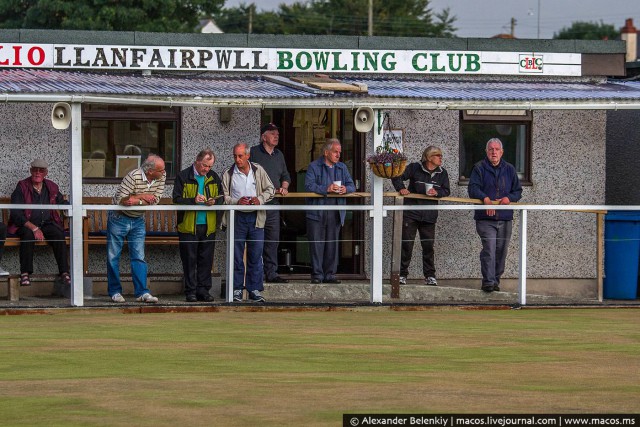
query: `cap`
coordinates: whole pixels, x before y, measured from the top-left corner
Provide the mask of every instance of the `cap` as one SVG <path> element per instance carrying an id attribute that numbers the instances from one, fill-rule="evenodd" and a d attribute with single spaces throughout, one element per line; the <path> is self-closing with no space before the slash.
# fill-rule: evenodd
<path id="1" fill-rule="evenodd" d="M 48 169 L 48 164 L 45 160 L 41 159 L 36 159 L 32 161 L 30 165 L 33 169 L 33 167 Z"/>
<path id="2" fill-rule="evenodd" d="M 276 125 L 272 123 L 269 123 L 261 127 L 260 135 L 261 135 L 268 131 L 272 131 L 274 130 L 278 131 L 279 129 Z"/>

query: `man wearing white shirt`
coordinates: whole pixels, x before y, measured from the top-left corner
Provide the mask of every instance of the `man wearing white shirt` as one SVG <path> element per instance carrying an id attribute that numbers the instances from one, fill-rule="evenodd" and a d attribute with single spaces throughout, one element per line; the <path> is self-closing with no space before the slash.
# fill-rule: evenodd
<path id="1" fill-rule="evenodd" d="M 249 210 L 245 211 L 240 210 L 235 213 L 234 230 L 235 234 L 234 251 L 233 300 L 237 302 L 241 301 L 243 286 L 247 289 L 250 299 L 257 302 L 265 302 L 264 298 L 261 293 L 263 289 L 263 272 L 262 255 L 264 240 L 264 226 L 266 218 L 266 211 Z M 275 188 L 266 171 L 259 165 L 249 161 L 250 149 L 246 143 L 239 143 L 234 146 L 233 153 L 235 164 L 223 173 L 222 186 L 226 204 L 234 204 L 246 206 L 263 205 L 272 199 L 275 193 Z M 246 247 L 246 267 L 243 259 Z M 226 214 L 222 224 L 226 224 Z"/>

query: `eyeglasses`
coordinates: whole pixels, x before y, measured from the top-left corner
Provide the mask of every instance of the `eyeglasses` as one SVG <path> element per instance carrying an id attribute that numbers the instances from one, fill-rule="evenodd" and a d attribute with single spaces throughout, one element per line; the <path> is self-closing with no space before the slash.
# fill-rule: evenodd
<path id="1" fill-rule="evenodd" d="M 47 172 L 47 168 L 32 167 L 31 170 L 32 173 L 39 173 L 43 174 Z"/>
<path id="2" fill-rule="evenodd" d="M 442 158 L 444 156 L 441 154 L 434 154 L 430 157 L 438 157 Z"/>
<path id="3" fill-rule="evenodd" d="M 212 165 L 205 164 L 203 161 L 199 161 L 197 162 L 202 168 L 211 169 L 213 167 L 213 163 Z"/>

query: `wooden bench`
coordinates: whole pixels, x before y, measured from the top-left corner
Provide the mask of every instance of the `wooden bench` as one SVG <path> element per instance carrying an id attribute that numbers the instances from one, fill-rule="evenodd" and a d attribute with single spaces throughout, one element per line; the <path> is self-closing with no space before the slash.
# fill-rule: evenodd
<path id="1" fill-rule="evenodd" d="M 145 245 L 178 245 L 179 241 L 177 231 L 177 211 L 173 210 L 162 211 L 160 210 L 149 210 L 145 212 L 146 235 L 145 240 Z M 83 258 L 84 262 L 83 269 L 85 275 L 89 274 L 88 268 L 89 248 L 92 245 L 101 245 L 106 246 L 107 234 L 106 235 L 108 216 L 108 210 L 87 210 L 86 215 L 83 219 Z M 112 197 L 83 197 L 83 204 L 88 205 L 112 205 Z M 159 205 L 172 205 L 172 199 L 170 198 L 162 198 Z"/>
<path id="2" fill-rule="evenodd" d="M 11 301 L 19 301 L 20 279 L 20 275 L 10 275 L 7 280 L 8 282 L 8 299 Z M 7 235 L 4 247 L 19 247 L 20 243 L 20 238 L 14 235 Z M 2 222 L 6 225 L 8 224 L 10 213 L 10 209 L 2 209 Z M 68 221 L 66 216 L 64 222 L 66 238 L 65 239 L 68 246 L 70 243 L 70 237 L 68 231 Z M 11 204 L 11 199 L 8 197 L 0 198 L 0 204 Z M 47 246 L 47 241 L 38 241 L 34 244 L 37 246 Z M 48 277 L 49 275 L 43 275 Z"/>

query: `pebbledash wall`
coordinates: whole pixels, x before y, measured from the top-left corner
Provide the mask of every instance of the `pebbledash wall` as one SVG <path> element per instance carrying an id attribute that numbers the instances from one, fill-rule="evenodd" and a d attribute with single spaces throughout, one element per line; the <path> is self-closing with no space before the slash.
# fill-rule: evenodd
<path id="1" fill-rule="evenodd" d="M 605 145 L 606 113 L 602 111 L 534 111 L 532 130 L 532 186 L 523 186 L 523 196 L 521 202 L 529 204 L 604 204 L 605 190 Z M 596 219 L 594 214 L 572 212 L 530 211 L 528 217 L 528 277 L 531 281 L 530 288 L 542 292 L 572 294 L 596 291 Z M 443 147 L 444 166 L 450 175 L 452 197 L 468 197 L 466 185 L 459 185 L 459 111 L 416 111 L 393 112 L 394 126 L 405 129 L 406 151 L 412 161 L 419 159 L 424 148 L 431 144 Z M 476 234 L 472 211 L 440 211 L 437 225 L 435 251 L 437 275 L 439 279 L 475 279 L 459 285 L 478 287 L 480 273 L 479 261 L 480 241 Z M 516 213 L 505 278 L 517 278 L 519 262 L 519 213 Z M 421 250 L 416 241 L 410 276 L 421 278 Z M 387 241 L 391 241 L 392 220 L 388 217 L 384 223 Z M 391 247 L 384 244 L 385 260 L 391 259 Z M 394 191 L 388 182 L 385 191 Z M 385 274 L 389 273 L 389 265 L 385 264 Z"/>
<path id="2" fill-rule="evenodd" d="M 534 110 L 531 141 L 531 186 L 524 186 L 522 202 L 534 204 L 605 204 L 607 112 L 600 110 Z M 596 215 L 587 213 L 530 211 L 529 216 L 528 277 L 555 289 L 552 293 L 568 294 L 587 292 L 594 296 L 596 292 Z M 0 118 L 5 125 L 0 127 L 0 177 L 0 196 L 10 196 L 18 180 L 28 176 L 29 162 L 36 157 L 46 158 L 50 164 L 49 178 L 57 182 L 65 193 L 70 192 L 68 132 L 53 130 L 50 121 L 51 103 L 4 103 L 0 108 Z M 221 123 L 218 119 L 219 109 L 212 107 L 182 107 L 181 169 L 191 164 L 197 152 L 209 146 L 218 154 L 214 170 L 220 174 L 232 163 L 231 149 L 236 142 L 244 141 L 252 145 L 258 141 L 261 111 L 256 108 L 234 108 L 230 123 Z M 429 145 L 439 145 L 444 151 L 444 167 L 448 170 L 451 182 L 451 197 L 467 197 L 467 186 L 459 183 L 460 111 L 434 110 L 390 110 L 395 127 L 404 129 L 405 151 L 411 161 L 418 161 L 424 148 Z M 479 260 L 480 242 L 475 231 L 473 211 L 441 211 L 436 232 L 436 265 L 438 279 L 478 287 L 480 275 Z M 181 273 L 181 267 L 177 247 L 171 249 L 148 247 L 147 258 L 151 274 L 156 271 Z M 516 214 L 505 278 L 517 278 L 519 249 L 518 238 L 519 214 Z M 88 184 L 83 186 L 83 196 L 112 196 L 117 188 L 116 184 Z M 106 252 L 103 248 L 91 247 L 89 270 L 105 273 Z M 48 248 L 37 248 L 36 272 L 49 271 L 55 262 Z M 385 260 L 390 260 L 392 219 L 384 219 L 384 242 L 375 242 L 383 247 Z M 215 258 L 218 270 L 224 274 L 225 234 L 219 231 Z M 3 266 L 11 272 L 19 271 L 17 249 L 8 249 L 2 261 Z M 421 248 L 416 243 L 410 273 L 411 278 L 421 278 Z M 367 223 L 365 249 L 365 272 L 369 271 L 370 231 Z M 283 44 L 277 36 L 266 37 L 264 43 Z M 124 272 L 130 271 L 126 255 L 120 265 Z M 383 269 L 386 279 L 390 273 L 390 262 L 385 262 Z M 369 192 L 371 176 L 368 172 L 364 190 Z M 165 196 L 170 197 L 173 186 L 167 185 Z M 394 191 L 387 180 L 384 191 Z M 157 45 L 163 45 L 160 35 Z M 366 150 L 371 151 L 370 139 Z"/>
<path id="3" fill-rule="evenodd" d="M 532 186 L 524 186 L 522 202 L 536 204 L 605 204 L 605 180 L 596 178 L 606 176 L 605 145 L 606 113 L 602 111 L 534 111 L 532 131 Z M 564 286 L 596 282 L 596 240 L 595 215 L 586 213 L 530 211 L 529 216 L 529 259 L 528 278 L 533 279 L 579 279 L 565 282 Z M 29 162 L 36 157 L 43 157 L 51 163 L 49 178 L 57 182 L 65 193 L 69 192 L 69 159 L 66 133 L 54 130 L 50 125 L 49 116 L 52 104 L 14 104 L 0 106 L 0 119 L 12 125 L 0 127 L 0 140 L 3 146 L 0 168 L 0 195 L 9 197 L 18 180 L 28 176 Z M 182 168 L 189 166 L 197 152 L 204 147 L 213 147 L 218 157 L 214 168 L 219 174 L 232 163 L 232 146 L 239 141 L 256 142 L 260 121 L 260 111 L 256 109 L 236 110 L 226 125 L 217 120 L 218 109 L 210 107 L 183 107 L 182 112 Z M 458 185 L 459 169 L 459 113 L 455 111 L 391 110 L 395 126 L 405 129 L 406 153 L 411 161 L 417 161 L 425 147 L 431 144 L 441 146 L 444 152 L 444 165 L 450 174 L 452 197 L 467 197 L 467 185 Z M 480 243 L 475 231 L 473 211 L 442 211 L 437 222 L 436 265 L 438 279 L 469 279 L 474 284 L 480 276 L 478 256 Z M 174 272 L 179 275 L 181 268 L 177 247 L 169 250 L 149 246 L 146 253 L 150 271 Z M 519 254 L 518 233 L 519 217 L 517 213 L 505 278 L 516 278 Z M 105 272 L 106 250 L 92 246 L 90 253 L 90 271 Z M 83 188 L 84 196 L 112 196 L 118 185 L 87 184 Z M 38 248 L 35 270 L 46 273 L 55 262 L 48 248 Z M 224 272 L 225 234 L 218 231 L 216 255 L 218 270 Z M 421 248 L 416 243 L 409 277 L 421 278 Z M 8 249 L 3 259 L 4 267 L 15 272 L 19 270 L 17 249 Z M 390 217 L 384 220 L 385 241 L 391 242 L 392 221 Z M 383 244 L 385 260 L 391 260 L 391 245 Z M 126 256 L 120 266 L 124 272 L 129 271 Z M 384 263 L 384 274 L 388 277 L 391 263 Z M 367 227 L 365 249 L 369 251 L 369 232 Z M 165 196 L 170 197 L 172 186 L 167 186 Z M 365 271 L 369 271 L 368 255 L 365 259 Z M 388 182 L 385 191 L 394 191 Z M 367 181 L 366 192 L 371 187 Z"/>

